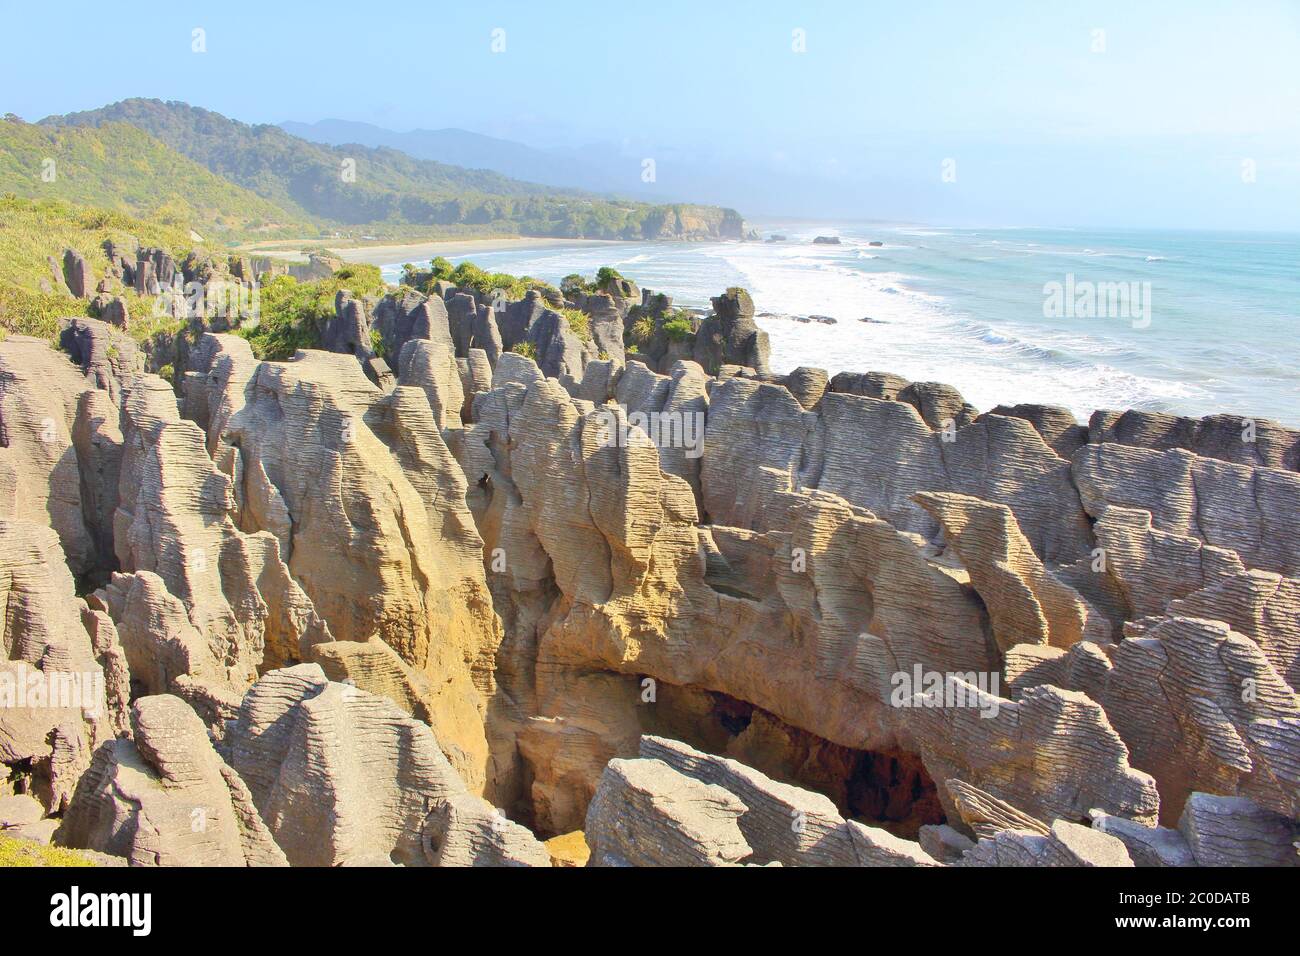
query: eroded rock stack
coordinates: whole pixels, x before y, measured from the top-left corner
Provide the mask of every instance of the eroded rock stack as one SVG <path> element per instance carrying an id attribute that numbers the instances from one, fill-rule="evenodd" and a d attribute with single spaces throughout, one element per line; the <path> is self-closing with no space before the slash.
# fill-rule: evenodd
<path id="1" fill-rule="evenodd" d="M 37 803 L 46 837 L 147 865 L 549 865 L 542 838 L 584 831 L 592 865 L 1095 866 L 1294 865 L 1300 794 L 1300 434 L 1271 423 L 1100 411 L 1085 425 L 1060 409 L 1016 405 L 981 414 L 950 387 L 879 374 L 773 373 L 748 294 L 729 289 L 706 315 L 664 331 L 669 301 L 621 279 L 594 293 L 533 289 L 512 302 L 447 285 L 365 301 L 340 292 L 323 351 L 301 351 L 289 362 L 259 362 L 241 337 L 207 332 L 185 356 L 180 393 L 152 374 L 109 322 L 68 322 L 60 351 L 16 336 L 0 344 L 0 584 L 8 594 L 0 691 L 44 694 L 0 709 L 1 793 Z M 119 279 L 147 289 L 206 275 L 210 264 L 145 250 L 109 253 Z M 622 349 L 630 325 L 649 314 L 656 345 L 644 363 Z"/>

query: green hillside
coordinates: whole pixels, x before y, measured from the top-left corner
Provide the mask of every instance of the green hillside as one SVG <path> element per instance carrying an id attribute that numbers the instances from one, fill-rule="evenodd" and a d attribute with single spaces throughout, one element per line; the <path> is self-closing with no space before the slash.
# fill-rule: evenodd
<path id="1" fill-rule="evenodd" d="M 424 227 L 424 232 L 513 234 L 614 239 L 740 237 L 744 224 L 736 211 L 704 206 L 659 206 L 525 183 L 486 170 L 471 170 L 412 157 L 391 149 L 356 146 L 331 147 L 299 139 L 272 125 L 248 125 L 187 104 L 133 98 L 93 111 L 46 118 L 41 124 L 98 127 L 114 123 L 130 123 L 222 177 L 245 188 L 297 216 L 314 220 L 321 227 L 387 226 L 387 235 L 404 226 Z"/>
<path id="2" fill-rule="evenodd" d="M 84 255 L 97 275 L 102 275 L 108 263 L 102 244 L 109 239 L 128 247 L 134 239 L 144 246 L 163 247 L 178 258 L 195 245 L 187 228 L 153 220 L 138 219 L 116 211 L 83 207 L 55 199 L 35 200 L 20 198 L 11 193 L 0 197 L 0 330 L 52 337 L 59 317 L 86 314 L 88 303 L 62 293 L 41 291 L 41 281 L 52 277 L 47 257 L 61 261 L 63 250 L 70 247 Z M 127 297 L 134 300 L 134 293 L 128 292 Z"/>
<path id="3" fill-rule="evenodd" d="M 231 182 L 130 124 L 109 123 L 97 128 L 61 127 L 29 124 L 13 118 L 0 119 L 0 179 L 7 193 L 36 200 L 54 199 L 116 211 L 199 232 L 206 237 L 304 228 L 307 216 L 289 214 L 275 204 Z"/>

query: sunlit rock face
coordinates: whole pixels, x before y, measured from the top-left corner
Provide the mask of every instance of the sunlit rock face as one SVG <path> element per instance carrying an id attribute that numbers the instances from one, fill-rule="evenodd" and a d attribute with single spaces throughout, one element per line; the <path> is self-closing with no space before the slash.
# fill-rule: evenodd
<path id="1" fill-rule="evenodd" d="M 1300 435 L 1272 424 L 1100 411 L 1085 425 L 1060 409 L 1021 405 L 981 414 L 950 387 L 879 374 L 772 373 L 747 294 L 729 289 L 683 340 L 643 361 L 622 346 L 633 322 L 666 314 L 667 300 L 625 282 L 566 298 L 552 288 L 504 303 L 449 284 L 362 301 L 340 293 L 324 345 L 282 362 L 258 361 L 240 336 L 206 331 L 186 348 L 176 388 L 113 352 L 106 323 L 73 328 L 74 355 L 19 336 L 0 343 L 0 584 L 8 594 L 0 693 L 85 674 L 90 696 L 0 709 L 0 759 L 13 786 L 58 818 L 55 840 L 146 864 L 311 865 L 539 865 L 583 859 L 590 865 L 1072 866 L 1294 864 L 1300 782 Z M 185 807 L 211 807 L 209 839 L 193 839 Z"/>

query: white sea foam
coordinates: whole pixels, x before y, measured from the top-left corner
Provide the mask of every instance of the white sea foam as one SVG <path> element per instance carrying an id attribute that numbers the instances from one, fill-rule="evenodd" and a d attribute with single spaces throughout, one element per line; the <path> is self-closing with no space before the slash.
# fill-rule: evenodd
<path id="1" fill-rule="evenodd" d="M 826 225 L 778 229 L 791 239 L 777 243 L 640 243 L 518 248 L 473 257 L 485 268 L 557 281 L 573 271 L 591 275 L 602 265 L 613 265 L 644 287 L 671 294 L 678 305 L 707 308 L 710 297 L 735 284 L 749 289 L 770 337 L 773 369 L 784 372 L 803 364 L 835 371 L 889 371 L 911 379 L 951 383 L 980 409 L 1023 401 L 1062 405 L 1082 419 L 1096 408 L 1134 407 L 1193 414 L 1233 411 L 1295 421 L 1300 402 L 1300 367 L 1289 331 L 1298 320 L 1286 280 L 1262 271 L 1261 254 L 1286 262 L 1290 246 L 1258 246 L 1237 253 L 1250 269 L 1246 279 L 1230 259 L 1238 244 L 1203 252 L 1200 246 L 1146 236 L 1112 236 L 1056 231 L 977 233 L 930 228 L 844 227 L 840 244 L 813 245 L 812 237 L 834 231 Z M 1074 270 L 1095 280 L 1150 278 L 1157 280 L 1153 327 L 1141 333 L 1105 320 L 1047 321 L 1042 313 L 1042 284 Z M 775 316 L 834 316 L 837 324 L 801 323 Z M 1275 285 L 1270 292 L 1258 284 L 1261 273 Z M 868 246 L 871 238 L 888 242 L 886 248 Z"/>

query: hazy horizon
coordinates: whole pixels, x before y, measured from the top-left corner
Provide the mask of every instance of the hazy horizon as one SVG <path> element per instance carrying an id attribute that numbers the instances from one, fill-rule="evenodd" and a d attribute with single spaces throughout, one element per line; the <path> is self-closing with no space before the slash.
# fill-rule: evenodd
<path id="1" fill-rule="evenodd" d="M 0 47 L 7 110 L 32 121 L 137 96 L 188 102 L 249 123 L 356 121 L 395 131 L 461 129 L 509 140 L 601 173 L 596 190 L 659 201 L 668 199 L 732 205 L 749 219 L 868 220 L 958 226 L 1296 231 L 1300 220 L 1300 6 L 1283 2 L 1260 2 L 1246 16 L 1226 3 L 1089 4 L 1068 11 L 1012 2 L 989 12 L 949 3 L 925 3 L 902 10 L 866 5 L 810 11 L 762 4 L 694 6 L 672 2 L 619 13 L 617 30 L 599 4 L 576 2 L 551 11 L 512 2 L 436 10 L 399 3 L 370 18 L 341 3 L 319 4 L 309 14 L 237 3 L 199 12 L 161 10 L 146 22 L 125 21 L 111 8 L 80 8 L 57 70 L 49 70 L 38 18 L 13 18 Z M 654 161 L 654 182 L 644 182 L 645 161 Z"/>

